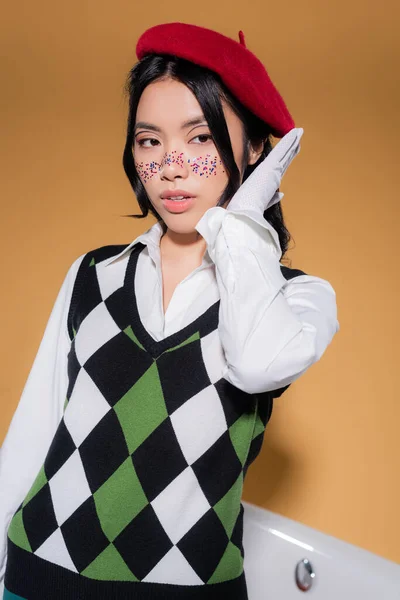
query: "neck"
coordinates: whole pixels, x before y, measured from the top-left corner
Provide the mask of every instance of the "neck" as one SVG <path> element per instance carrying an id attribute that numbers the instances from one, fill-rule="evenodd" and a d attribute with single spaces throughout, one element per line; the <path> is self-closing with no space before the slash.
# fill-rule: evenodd
<path id="1" fill-rule="evenodd" d="M 194 255 L 203 255 L 206 249 L 206 242 L 199 232 L 195 231 L 188 233 L 177 233 L 169 229 L 164 233 L 160 240 L 160 250 L 164 255 L 168 255 L 172 257 L 179 254 L 181 257 L 183 253 L 185 256 Z"/>

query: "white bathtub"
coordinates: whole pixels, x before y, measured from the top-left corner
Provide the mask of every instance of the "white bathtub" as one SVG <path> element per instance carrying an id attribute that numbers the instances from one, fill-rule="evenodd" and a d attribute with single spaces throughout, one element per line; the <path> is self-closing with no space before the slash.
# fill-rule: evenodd
<path id="1" fill-rule="evenodd" d="M 317 600 L 400 600 L 400 565 L 372 553 L 267 510 L 244 501 L 244 519 L 243 544 L 245 553 L 244 562 L 249 600 L 297 600 L 308 597 Z"/>

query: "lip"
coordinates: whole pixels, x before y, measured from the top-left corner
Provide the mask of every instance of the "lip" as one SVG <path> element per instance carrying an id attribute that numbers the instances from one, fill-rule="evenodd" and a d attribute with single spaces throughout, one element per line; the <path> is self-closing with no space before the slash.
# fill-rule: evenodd
<path id="1" fill-rule="evenodd" d="M 182 213 L 189 209 L 193 206 L 194 202 L 194 197 L 190 197 L 184 200 L 174 200 L 171 198 L 163 198 L 162 201 L 164 207 L 168 212 L 173 213 Z"/>
<path id="2" fill-rule="evenodd" d="M 172 198 L 178 196 L 190 197 L 191 198 L 195 197 L 194 195 L 187 191 L 180 189 L 176 189 L 174 190 L 167 190 L 160 195 L 161 199 L 165 199 Z"/>

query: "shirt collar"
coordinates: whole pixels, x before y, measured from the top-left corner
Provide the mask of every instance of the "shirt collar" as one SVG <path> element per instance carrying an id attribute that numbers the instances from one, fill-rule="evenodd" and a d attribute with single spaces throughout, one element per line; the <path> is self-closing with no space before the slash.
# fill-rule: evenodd
<path id="1" fill-rule="evenodd" d="M 159 247 L 160 239 L 162 235 L 162 227 L 160 222 L 157 222 L 152 226 L 145 232 L 141 234 L 137 237 L 125 248 L 118 254 L 106 260 L 103 264 L 106 266 L 114 262 L 127 253 L 137 244 L 140 242 L 149 246 L 153 245 Z"/>
<path id="2" fill-rule="evenodd" d="M 118 254 L 106 260 L 103 264 L 106 266 L 116 261 L 127 253 L 130 252 L 135 245 L 140 242 L 148 246 L 150 254 L 157 253 L 158 257 L 160 250 L 160 240 L 163 232 L 162 223 L 158 221 L 146 231 L 137 237 L 125 248 Z M 209 266 L 213 264 L 212 260 L 207 249 L 204 255 L 203 260 L 204 266 Z"/>

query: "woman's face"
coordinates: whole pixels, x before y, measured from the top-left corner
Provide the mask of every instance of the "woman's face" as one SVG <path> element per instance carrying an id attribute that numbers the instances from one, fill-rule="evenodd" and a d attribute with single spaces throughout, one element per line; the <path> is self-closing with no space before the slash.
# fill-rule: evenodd
<path id="1" fill-rule="evenodd" d="M 141 96 L 137 110 L 134 136 L 133 153 L 137 172 L 152 204 L 169 229 L 177 233 L 188 233 L 193 232 L 197 223 L 207 210 L 216 205 L 228 182 L 228 177 L 211 136 L 211 132 L 196 98 L 189 88 L 179 81 L 168 79 L 157 81 L 147 86 Z M 241 121 L 223 100 L 222 104 L 236 164 L 240 170 L 243 157 L 243 127 Z M 164 193 L 174 190 L 182 190 L 194 197 L 184 204 L 167 202 L 161 197 Z M 250 152 L 249 164 L 258 158 Z M 194 120 L 197 122 L 189 124 L 185 122 Z"/>

